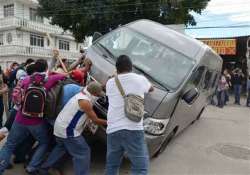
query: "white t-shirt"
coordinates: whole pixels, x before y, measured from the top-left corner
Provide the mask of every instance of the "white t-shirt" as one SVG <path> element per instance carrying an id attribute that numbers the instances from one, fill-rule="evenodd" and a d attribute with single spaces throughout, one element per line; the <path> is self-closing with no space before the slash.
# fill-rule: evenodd
<path id="1" fill-rule="evenodd" d="M 83 113 L 85 112 L 81 110 L 78 103 L 80 99 L 81 100 L 87 100 L 91 102 L 91 99 L 90 94 L 86 94 L 87 92 L 84 93 L 80 92 L 71 98 L 59 114 L 55 122 L 54 129 L 54 135 L 61 138 L 65 138 L 76 137 L 80 136 L 83 131 L 84 127 L 84 123 L 86 119 L 86 114 Z"/>
<path id="2" fill-rule="evenodd" d="M 106 89 L 106 93 L 108 97 L 109 101 L 109 104 L 107 120 L 108 124 L 107 131 L 108 134 L 121 130 L 125 129 L 130 130 L 143 130 L 143 120 L 138 123 L 134 122 L 130 120 L 125 116 L 124 107 L 124 100 L 119 91 L 116 85 L 114 77 L 107 82 Z M 149 92 L 149 90 L 151 86 L 151 84 L 144 76 L 133 73 L 128 73 L 126 74 L 122 74 L 118 75 L 118 77 L 126 94 L 132 93 L 140 96 L 144 98 L 144 94 Z"/>

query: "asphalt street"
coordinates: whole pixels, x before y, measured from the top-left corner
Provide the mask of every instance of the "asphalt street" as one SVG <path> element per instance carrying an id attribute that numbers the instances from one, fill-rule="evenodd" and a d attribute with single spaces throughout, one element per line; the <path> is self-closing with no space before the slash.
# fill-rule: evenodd
<path id="1" fill-rule="evenodd" d="M 155 175 L 250 175 L 250 109 L 243 106 L 229 105 L 222 109 L 210 105 L 205 111 L 200 120 L 196 122 L 185 130 L 172 141 L 165 152 L 157 158 L 151 160 L 150 170 L 150 174 Z M 105 146 L 101 144 L 97 143 L 92 146 L 92 154 L 91 175 L 100 175 L 104 174 L 105 160 Z M 18 165 L 13 169 L 6 171 L 5 175 L 25 175 L 23 169 L 23 165 Z M 70 160 L 66 163 L 62 163 L 62 167 L 64 167 L 64 175 L 73 175 L 72 167 Z M 129 162 L 125 161 L 122 166 L 120 175 L 124 175 L 129 174 Z"/>

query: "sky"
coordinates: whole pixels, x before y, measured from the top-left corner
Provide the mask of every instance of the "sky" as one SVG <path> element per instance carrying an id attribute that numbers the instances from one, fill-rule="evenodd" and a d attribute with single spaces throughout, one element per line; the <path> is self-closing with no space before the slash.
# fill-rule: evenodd
<path id="1" fill-rule="evenodd" d="M 205 27 L 226 26 L 242 26 L 236 28 L 217 28 L 211 29 L 213 28 L 205 29 L 186 29 L 186 33 L 196 38 L 215 38 L 226 37 L 239 36 L 250 35 L 250 27 L 241 27 L 244 25 L 250 25 L 250 0 L 211 0 L 208 5 L 206 9 L 203 11 L 201 15 L 194 13 L 192 13 L 195 17 L 197 24 L 196 26 L 188 26 L 188 28 L 197 27 Z"/>

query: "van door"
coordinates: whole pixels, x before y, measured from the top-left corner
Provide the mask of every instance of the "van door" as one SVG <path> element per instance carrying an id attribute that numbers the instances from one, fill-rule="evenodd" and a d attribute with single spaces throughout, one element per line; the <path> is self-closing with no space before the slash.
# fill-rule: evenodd
<path id="1" fill-rule="evenodd" d="M 199 94 L 197 98 L 189 104 L 185 101 L 182 99 L 182 95 L 180 98 L 176 108 L 173 116 L 175 117 L 179 127 L 179 131 L 180 131 L 186 127 L 197 117 L 199 113 L 202 109 L 201 106 L 205 104 L 200 104 L 205 102 L 200 98 L 203 96 L 199 95 L 202 93 L 202 83 L 203 79 L 206 69 L 204 66 L 201 66 L 193 73 L 191 77 L 183 91 L 184 92 L 183 94 L 193 88 L 195 88 L 198 90 L 198 94 Z"/>

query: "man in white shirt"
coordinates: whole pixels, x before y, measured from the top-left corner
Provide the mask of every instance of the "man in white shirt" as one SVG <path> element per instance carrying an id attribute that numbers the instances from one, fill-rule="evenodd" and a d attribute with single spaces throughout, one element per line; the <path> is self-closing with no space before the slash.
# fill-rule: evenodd
<path id="1" fill-rule="evenodd" d="M 54 129 L 54 135 L 56 136 L 57 144 L 49 156 L 46 162 L 42 165 L 40 170 L 40 174 L 44 175 L 48 175 L 48 170 L 64 155 L 66 151 L 73 157 L 75 175 L 89 175 L 90 155 L 90 149 L 85 140 L 83 136 L 81 135 L 84 128 L 84 124 L 86 119 L 88 118 L 98 125 L 105 125 L 107 124 L 106 120 L 98 118 L 96 114 L 93 109 L 92 105 L 95 96 L 103 96 L 102 86 L 98 83 L 92 82 L 82 91 L 71 98 L 59 114 L 55 122 Z"/>
<path id="2" fill-rule="evenodd" d="M 108 122 L 107 133 L 107 154 L 106 175 L 114 175 L 118 174 L 119 169 L 123 155 L 127 153 L 132 165 L 131 170 L 133 175 L 144 175 L 148 173 L 149 159 L 148 152 L 144 137 L 143 124 L 143 120 L 137 123 L 130 120 L 125 116 L 124 107 L 124 100 L 115 82 L 114 77 L 107 82 L 106 87 L 106 93 L 108 97 L 109 101 L 108 115 L 107 118 Z M 126 94 L 133 94 L 138 95 L 144 98 L 144 94 L 153 91 L 153 88 L 151 84 L 144 76 L 132 73 L 132 63 L 129 57 L 124 54 L 117 59 L 116 66 L 118 78 Z"/>

